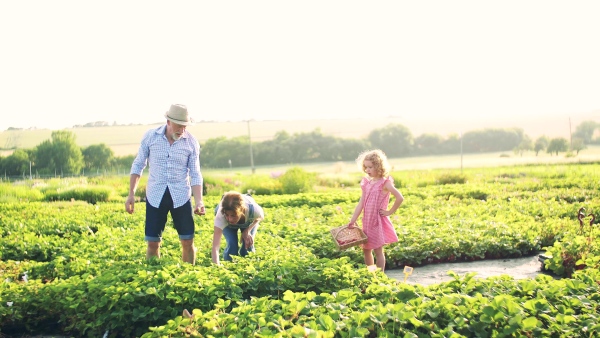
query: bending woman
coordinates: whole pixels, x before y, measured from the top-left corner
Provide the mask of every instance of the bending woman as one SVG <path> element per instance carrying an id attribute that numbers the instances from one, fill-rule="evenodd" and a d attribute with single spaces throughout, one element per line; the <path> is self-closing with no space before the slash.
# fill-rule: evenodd
<path id="1" fill-rule="evenodd" d="M 219 253 L 221 240 L 221 236 L 225 236 L 226 246 L 223 256 L 223 260 L 231 261 L 231 255 L 238 255 L 245 256 L 250 252 L 255 252 L 254 241 L 259 224 L 264 218 L 264 211 L 254 200 L 251 196 L 232 191 L 224 194 L 222 199 L 215 211 L 214 229 L 212 250 L 211 254 L 213 263 L 219 264 Z M 241 241 L 238 237 L 238 230 L 241 234 Z M 238 244 L 241 243 L 241 248 Z"/>

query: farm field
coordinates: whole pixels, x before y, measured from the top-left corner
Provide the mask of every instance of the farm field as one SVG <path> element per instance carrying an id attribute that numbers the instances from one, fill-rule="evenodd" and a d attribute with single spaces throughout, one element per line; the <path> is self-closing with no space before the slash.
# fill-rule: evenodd
<path id="1" fill-rule="evenodd" d="M 206 195 L 207 216 L 197 217 L 196 245 L 198 249 L 197 265 L 182 264 L 177 234 L 168 222 L 161 259 L 146 261 L 143 237 L 144 204 L 139 202 L 133 215 L 125 213 L 123 203 L 127 188 L 127 177 L 55 179 L 0 184 L 3 200 L 0 206 L 0 334 L 9 336 L 45 334 L 98 337 L 235 336 L 291 337 L 480 336 L 597 336 L 600 332 L 597 315 L 600 304 L 600 228 L 589 221 L 600 209 L 600 163 L 575 163 L 463 169 L 397 170 L 392 174 L 406 201 L 391 218 L 401 241 L 386 247 L 388 269 L 454 262 L 520 257 L 544 250 L 549 257 L 545 267 L 559 279 L 544 275 L 516 280 L 507 275 L 482 279 L 449 272 L 451 280 L 426 286 L 397 281 L 380 271 L 370 272 L 362 262 L 362 251 L 355 247 L 339 252 L 328 231 L 347 222 L 361 193 L 354 179 L 342 188 L 329 187 L 321 192 L 280 195 L 257 194 L 254 199 L 265 208 L 267 217 L 259 229 L 256 253 L 215 267 L 210 261 L 213 213 L 210 207 L 218 202 L 219 194 Z M 254 184 L 271 185 L 267 176 Z M 214 176 L 211 181 L 230 178 Z M 186 309 L 192 317 L 182 316 Z"/>

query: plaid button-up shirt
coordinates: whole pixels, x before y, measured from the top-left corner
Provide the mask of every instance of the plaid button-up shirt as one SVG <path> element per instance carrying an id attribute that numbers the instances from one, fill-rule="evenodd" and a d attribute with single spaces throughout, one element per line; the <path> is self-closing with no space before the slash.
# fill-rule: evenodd
<path id="1" fill-rule="evenodd" d="M 158 128 L 147 131 L 143 137 L 138 153 L 132 165 L 130 174 L 142 175 L 144 168 L 149 164 L 149 177 L 146 189 L 146 198 L 152 207 L 158 207 L 167 188 L 168 187 L 173 200 L 174 208 L 180 207 L 191 198 L 191 186 L 197 185 L 202 186 L 203 178 L 201 174 L 199 157 L 200 149 L 198 141 L 187 130 L 180 138 L 171 145 L 165 134 L 166 124 Z"/>

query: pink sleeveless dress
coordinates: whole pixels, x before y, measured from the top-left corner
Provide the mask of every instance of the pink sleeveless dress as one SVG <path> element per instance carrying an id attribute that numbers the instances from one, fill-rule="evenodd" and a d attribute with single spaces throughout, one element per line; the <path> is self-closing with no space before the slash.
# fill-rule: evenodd
<path id="1" fill-rule="evenodd" d="M 383 193 L 383 188 L 384 184 L 388 179 L 393 185 L 393 179 L 391 176 L 385 179 L 382 179 L 371 184 L 369 179 L 364 177 L 361 182 L 362 195 L 364 199 L 364 205 L 362 223 L 362 228 L 369 240 L 362 245 L 363 249 L 376 249 L 390 243 L 398 242 L 398 238 L 395 230 L 388 216 L 381 216 L 378 210 L 383 209 L 387 210 L 390 198 L 390 192 Z"/>

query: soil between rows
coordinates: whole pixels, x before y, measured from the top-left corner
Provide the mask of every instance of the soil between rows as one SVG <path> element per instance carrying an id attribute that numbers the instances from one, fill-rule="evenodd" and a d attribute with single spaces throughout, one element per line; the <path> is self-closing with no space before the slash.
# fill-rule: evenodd
<path id="1" fill-rule="evenodd" d="M 477 273 L 475 278 L 484 278 L 503 275 L 509 275 L 515 279 L 534 278 L 540 274 L 552 275 L 547 272 L 542 270 L 542 264 L 539 260 L 538 254 L 525 257 L 463 262 L 432 264 L 419 267 L 413 267 L 413 272 L 406 279 L 406 283 L 412 284 L 429 285 L 452 280 L 453 278 L 446 273 L 451 270 L 461 276 L 471 272 Z M 385 272 L 387 276 L 401 281 L 405 280 L 404 268 L 388 269 Z"/>

